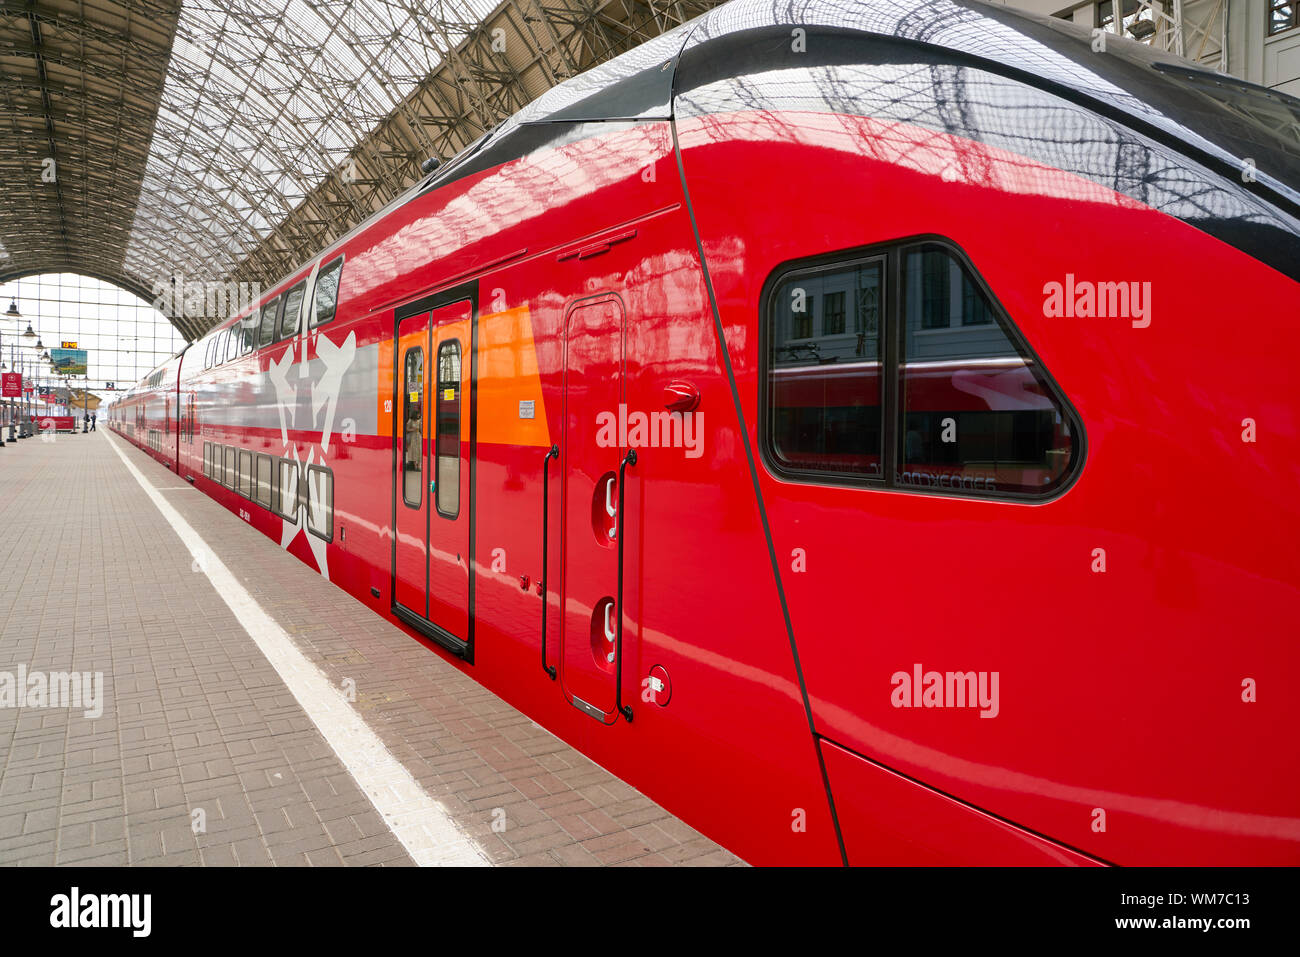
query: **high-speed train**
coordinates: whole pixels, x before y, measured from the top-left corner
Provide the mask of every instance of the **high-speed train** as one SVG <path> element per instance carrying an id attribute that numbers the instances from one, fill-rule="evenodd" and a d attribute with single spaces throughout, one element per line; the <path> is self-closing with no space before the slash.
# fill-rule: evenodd
<path id="1" fill-rule="evenodd" d="M 1296 101 L 1123 39 L 977 2 L 736 0 L 550 91 L 289 275 L 265 278 L 263 298 L 154 371 L 111 409 L 111 427 L 467 674 L 748 862 L 767 864 L 1300 864 L 1300 698 L 1292 688 L 1300 665 L 1300 423 L 1295 376 L 1300 296 L 1300 108 Z"/>

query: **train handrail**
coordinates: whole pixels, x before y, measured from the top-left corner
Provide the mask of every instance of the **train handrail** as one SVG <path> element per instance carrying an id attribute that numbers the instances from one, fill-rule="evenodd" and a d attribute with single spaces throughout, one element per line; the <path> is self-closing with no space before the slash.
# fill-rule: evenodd
<path id="1" fill-rule="evenodd" d="M 637 454 L 635 450 L 630 448 L 620 463 L 618 477 L 618 510 L 620 529 L 618 534 L 617 557 L 617 621 L 615 655 L 616 709 L 629 723 L 634 718 L 631 707 L 622 705 L 622 676 L 621 672 L 622 658 L 624 612 L 623 604 L 624 592 L 624 543 L 626 532 L 629 526 L 624 509 L 625 473 L 627 467 L 637 465 Z"/>
<path id="2" fill-rule="evenodd" d="M 547 663 L 547 622 L 549 607 L 549 595 L 547 587 L 549 512 L 549 459 L 558 458 L 559 450 L 557 445 L 553 445 L 543 458 L 543 499 L 541 571 L 539 582 L 542 600 L 541 645 L 542 668 L 553 682 L 557 677 L 557 668 Z"/>

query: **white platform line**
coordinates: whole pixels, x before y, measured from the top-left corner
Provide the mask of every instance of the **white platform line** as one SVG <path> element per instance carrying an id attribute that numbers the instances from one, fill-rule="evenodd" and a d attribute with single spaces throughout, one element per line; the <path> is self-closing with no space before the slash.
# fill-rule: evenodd
<path id="1" fill-rule="evenodd" d="M 129 461 L 114 439 L 110 445 L 182 541 L 228 607 L 295 697 L 394 834 L 419 866 L 485 866 L 490 863 L 478 845 L 456 825 L 443 807 L 431 798 L 381 741 L 322 671 L 299 651 L 287 633 L 271 618 L 217 557 L 203 539 Z"/>

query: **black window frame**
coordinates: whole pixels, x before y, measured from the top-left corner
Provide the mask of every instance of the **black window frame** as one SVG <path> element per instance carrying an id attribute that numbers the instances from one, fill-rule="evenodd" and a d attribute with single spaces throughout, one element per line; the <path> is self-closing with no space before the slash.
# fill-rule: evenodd
<path id="1" fill-rule="evenodd" d="M 318 465 L 309 465 L 303 471 L 303 477 L 306 483 L 306 490 L 305 503 L 307 507 L 307 518 L 305 525 L 308 532 L 328 543 L 333 541 L 334 533 L 334 473 L 329 467 Z M 320 472 L 325 474 L 327 478 L 328 498 L 328 509 L 329 525 L 327 534 L 322 534 L 313 527 L 312 516 L 310 475 L 314 472 Z"/>
<path id="2" fill-rule="evenodd" d="M 255 473 L 253 467 L 253 454 L 251 450 L 245 449 L 238 449 L 237 473 L 238 477 L 236 491 L 243 497 L 250 501 L 254 501 L 252 487 L 255 480 Z M 244 467 L 247 460 L 248 466 L 247 472 Z"/>
<path id="3" fill-rule="evenodd" d="M 255 453 L 254 458 L 252 500 L 260 506 L 269 510 L 273 499 L 273 485 L 275 477 L 273 457 L 268 454 L 264 453 Z M 261 496 L 261 486 L 260 473 L 264 462 L 268 471 L 265 502 Z"/>
<path id="4" fill-rule="evenodd" d="M 426 427 L 427 407 L 426 382 L 429 374 L 423 344 L 409 345 L 402 355 L 402 398 L 400 420 L 402 430 L 403 452 L 399 468 L 401 474 L 402 500 L 406 507 L 415 510 L 422 508 L 424 502 L 423 495 L 426 481 L 425 470 L 427 458 L 423 436 Z M 413 355 L 419 355 L 421 367 L 418 401 L 420 405 L 420 432 L 419 479 L 417 483 L 417 499 L 413 502 L 407 495 L 407 478 L 409 474 L 407 459 L 409 449 L 405 424 L 410 421 L 411 401 L 410 395 L 409 364 Z"/>
<path id="5" fill-rule="evenodd" d="M 281 295 L 277 295 L 264 304 L 259 314 L 259 321 L 256 348 L 260 349 L 273 344 L 276 340 L 276 332 L 278 328 L 284 299 Z M 268 328 L 266 312 L 273 309 L 270 325 Z M 263 334 L 269 331 L 269 338 Z"/>
<path id="6" fill-rule="evenodd" d="M 1269 0 L 1265 13 L 1265 25 L 1267 38 L 1281 35 L 1300 26 L 1300 5 L 1293 0 Z M 1291 6 L 1290 22 L 1274 30 L 1274 15 L 1281 7 Z"/>
<path id="7" fill-rule="evenodd" d="M 237 491 L 238 477 L 238 450 L 232 446 L 222 446 L 222 483 L 224 487 L 233 491 Z"/>
<path id="8" fill-rule="evenodd" d="M 302 304 L 306 294 L 306 280 L 304 279 L 283 293 L 280 298 L 282 302 L 277 321 L 277 329 L 276 342 L 296 337 L 300 332 Z M 294 328 L 290 330 L 285 330 L 285 322 L 290 313 L 288 306 L 289 300 L 296 293 L 301 293 L 295 312 L 297 317 Z"/>
<path id="9" fill-rule="evenodd" d="M 297 461 L 283 457 L 275 460 L 274 464 L 271 511 L 283 519 L 296 522 L 298 510 L 301 500 L 301 481 L 302 469 Z M 284 509 L 284 488 L 282 480 L 285 466 L 293 467 L 293 510 Z"/>
<path id="10" fill-rule="evenodd" d="M 312 285 L 311 307 L 308 318 L 308 330 L 312 330 L 331 322 L 336 318 L 342 271 L 345 259 L 344 255 L 340 254 L 323 265 L 318 270 Z M 320 289 L 320 280 L 325 273 L 337 268 L 338 274 L 338 280 L 334 287 L 334 296 L 327 319 L 318 319 L 317 301 Z"/>
<path id="11" fill-rule="evenodd" d="M 460 510 L 460 485 L 461 471 L 460 438 L 463 427 L 464 407 L 464 349 L 459 338 L 449 338 L 439 342 L 434 358 L 434 368 L 425 372 L 430 377 L 436 392 L 434 417 L 429 424 L 431 452 L 430 469 L 435 481 L 433 504 L 438 515 L 449 520 L 457 520 Z M 457 447 L 456 494 L 455 511 L 444 511 L 440 502 L 443 485 L 439 476 L 439 468 L 442 410 L 444 400 L 442 382 L 439 376 L 440 361 L 444 348 L 454 345 L 459 373 L 456 387 L 457 395 L 456 439 Z"/>
<path id="12" fill-rule="evenodd" d="M 758 429 L 760 456 L 766 469 L 777 479 L 800 484 L 867 489 L 891 493 L 955 497 L 974 500 L 1045 503 L 1060 498 L 1074 486 L 1087 459 L 1087 435 L 1077 410 L 966 252 L 950 238 L 937 234 L 920 234 L 896 240 L 840 250 L 787 261 L 775 267 L 764 282 L 759 300 Z M 1017 352 L 1034 370 L 1065 418 L 1071 439 L 1071 462 L 1058 483 L 1045 493 L 906 485 L 894 478 L 902 467 L 899 439 L 905 432 L 905 406 L 900 372 L 906 319 L 902 294 L 904 257 L 908 251 L 923 246 L 940 246 L 959 263 L 989 305 L 989 315 Z M 772 445 L 774 417 L 770 408 L 771 342 L 776 315 L 774 294 L 794 275 L 854 267 L 881 257 L 885 258 L 879 332 L 881 373 L 881 477 L 794 468 L 783 463 Z"/>
<path id="13" fill-rule="evenodd" d="M 238 329 L 241 341 L 241 345 L 239 355 L 242 357 L 250 354 L 256 350 L 257 346 L 258 331 L 260 327 L 261 310 L 260 309 L 238 320 L 234 328 Z M 257 325 L 252 322 L 253 318 L 257 317 Z"/>

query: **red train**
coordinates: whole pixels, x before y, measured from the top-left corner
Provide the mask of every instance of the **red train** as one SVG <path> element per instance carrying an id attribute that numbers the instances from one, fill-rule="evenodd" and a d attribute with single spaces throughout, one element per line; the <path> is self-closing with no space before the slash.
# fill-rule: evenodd
<path id="1" fill-rule="evenodd" d="M 111 426 L 431 649 L 751 863 L 1206 864 L 1300 862 L 1297 655 L 1300 429 L 1294 375 L 1300 276 L 1298 102 L 1113 37 L 1104 51 L 1073 25 L 975 4 L 793 2 L 780 20 L 761 0 L 737 0 L 547 93 L 178 356 L 112 407 Z"/>

